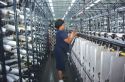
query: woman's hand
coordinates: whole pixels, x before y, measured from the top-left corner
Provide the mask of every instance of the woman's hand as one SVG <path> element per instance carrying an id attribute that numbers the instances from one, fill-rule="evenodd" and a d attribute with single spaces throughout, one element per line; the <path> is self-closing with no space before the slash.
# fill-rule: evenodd
<path id="1" fill-rule="evenodd" d="M 76 31 L 72 31 L 71 33 L 71 37 L 74 38 L 76 35 L 77 37 L 77 32 Z"/>
<path id="2" fill-rule="evenodd" d="M 72 31 L 68 37 L 68 39 L 67 37 L 64 41 L 69 44 L 71 43 L 75 36 L 77 36 L 77 32 L 76 31 Z"/>

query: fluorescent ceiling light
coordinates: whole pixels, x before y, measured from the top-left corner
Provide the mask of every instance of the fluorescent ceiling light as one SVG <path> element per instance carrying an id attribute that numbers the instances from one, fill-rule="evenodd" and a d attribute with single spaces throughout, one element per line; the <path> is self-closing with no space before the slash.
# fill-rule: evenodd
<path id="1" fill-rule="evenodd" d="M 65 14 L 64 17 L 62 19 L 66 18 L 65 17 Z"/>
<path id="2" fill-rule="evenodd" d="M 102 0 L 97 0 L 93 3 L 98 3 Z"/>
<path id="3" fill-rule="evenodd" d="M 54 9 L 55 8 L 51 7 L 51 10 L 54 14 Z"/>
<path id="4" fill-rule="evenodd" d="M 68 14 L 68 10 L 65 14 L 67 15 Z"/>
<path id="5" fill-rule="evenodd" d="M 80 11 L 80 12 L 75 15 L 77 16 L 83 13 L 83 11 Z"/>
<path id="6" fill-rule="evenodd" d="M 6 5 L 8 4 L 2 1 L 0 1 L 1 4 Z"/>
<path id="7" fill-rule="evenodd" d="M 96 4 L 100 2 L 102 0 L 97 0 L 91 4 L 87 7 L 84 9 L 89 9 L 95 5 Z"/>
<path id="8" fill-rule="evenodd" d="M 68 11 L 66 11 L 66 13 L 64 15 L 62 19 L 66 18 L 65 17 L 68 13 Z"/>
<path id="9" fill-rule="evenodd" d="M 69 11 L 71 9 L 71 5 L 68 9 Z"/>
<path id="10" fill-rule="evenodd" d="M 71 4 L 68 8 L 68 9 L 65 14 L 63 18 L 64 20 L 65 16 L 66 15 L 67 15 L 69 10 L 70 10 L 76 0 L 72 0 Z"/>
<path id="11" fill-rule="evenodd" d="M 49 2 L 50 7 L 54 17 L 55 14 L 54 13 L 53 3 L 52 0 L 48 0 Z"/>
<path id="12" fill-rule="evenodd" d="M 87 7 L 85 8 L 86 10 L 91 8 L 92 7 L 96 4 L 100 2 L 102 0 L 96 0 L 95 2 L 91 4 Z M 82 11 L 78 13 L 77 16 L 83 13 L 82 12 Z"/>
<path id="13" fill-rule="evenodd" d="M 86 10 L 90 8 L 91 7 L 87 7 L 85 8 Z"/>
<path id="14" fill-rule="evenodd" d="M 71 7 L 70 5 L 68 9 L 70 10 L 76 0 L 72 0 L 71 5 Z"/>
<path id="15" fill-rule="evenodd" d="M 53 15 L 54 16 L 55 16 L 54 12 Z"/>
<path id="16" fill-rule="evenodd" d="M 76 0 L 72 0 L 71 5 L 72 7 L 73 5 L 75 1 Z"/>
<path id="17" fill-rule="evenodd" d="M 94 6 L 96 4 L 91 4 L 90 7 Z"/>

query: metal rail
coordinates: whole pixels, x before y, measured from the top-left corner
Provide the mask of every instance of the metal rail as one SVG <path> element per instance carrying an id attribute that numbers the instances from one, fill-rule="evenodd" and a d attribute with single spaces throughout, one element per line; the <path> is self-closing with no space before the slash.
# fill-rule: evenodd
<path id="1" fill-rule="evenodd" d="M 14 3 L 13 7 L 14 11 L 14 15 L 15 23 L 13 24 L 15 24 L 16 38 L 16 44 L 17 52 L 18 62 L 19 74 L 20 78 L 19 76 L 19 82 L 22 82 L 22 78 L 21 65 L 21 61 L 20 52 L 19 39 L 19 31 L 17 23 L 18 22 L 17 17 L 17 13 L 16 9 L 17 7 L 16 0 L 12 0 L 14 1 L 13 5 Z"/>

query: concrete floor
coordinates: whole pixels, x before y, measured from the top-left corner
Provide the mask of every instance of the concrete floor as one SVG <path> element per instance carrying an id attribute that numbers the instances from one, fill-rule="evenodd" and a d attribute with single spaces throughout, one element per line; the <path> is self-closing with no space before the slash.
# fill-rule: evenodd
<path id="1" fill-rule="evenodd" d="M 54 56 L 50 56 L 46 64 L 46 66 L 44 72 L 42 74 L 39 82 L 58 82 L 57 76 L 56 73 L 56 68 Z M 72 79 L 72 75 L 68 66 L 68 64 L 66 64 L 66 70 L 64 74 L 65 78 L 64 82 L 74 82 Z"/>

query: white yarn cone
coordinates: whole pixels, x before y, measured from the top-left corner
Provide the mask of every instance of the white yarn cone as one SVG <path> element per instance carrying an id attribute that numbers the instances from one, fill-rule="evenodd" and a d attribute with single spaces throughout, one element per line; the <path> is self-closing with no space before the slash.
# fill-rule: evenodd
<path id="1" fill-rule="evenodd" d="M 29 26 L 27 26 L 27 30 L 31 31 L 31 27 Z"/>
<path id="2" fill-rule="evenodd" d="M 12 77 L 15 81 L 19 80 L 19 76 L 12 74 L 8 74 L 6 75 Z"/>
<path id="3" fill-rule="evenodd" d="M 6 60 L 5 62 L 6 64 L 16 62 L 19 60 L 17 59 L 9 59 L 11 60 Z"/>
<path id="4" fill-rule="evenodd" d="M 3 40 L 3 43 L 8 45 L 16 47 L 16 41 L 7 40 Z"/>
<path id="5" fill-rule="evenodd" d="M 7 30 L 15 32 L 15 26 L 13 25 L 7 24 L 4 26 L 6 29 Z M 20 33 L 21 30 L 25 31 L 25 28 L 23 27 L 18 27 Z"/>
<path id="6" fill-rule="evenodd" d="M 20 55 L 21 58 L 26 56 L 21 54 Z M 17 59 L 17 53 L 16 53 L 14 55 Z"/>
<path id="7" fill-rule="evenodd" d="M 121 7 L 116 10 L 120 11 L 125 11 L 125 7 Z"/>
<path id="8" fill-rule="evenodd" d="M 2 28 L 2 32 L 5 33 L 6 32 L 6 28 Z"/>
<path id="9" fill-rule="evenodd" d="M 20 49 L 20 54 L 25 55 L 26 55 L 26 50 L 22 49 Z M 13 53 L 17 54 L 17 49 L 13 49 L 15 50 L 12 50 Z"/>
<path id="10" fill-rule="evenodd" d="M 19 36 L 19 40 L 24 41 L 26 41 L 25 36 L 21 35 Z M 28 42 L 32 41 L 32 38 L 30 37 L 26 37 L 28 38 Z"/>
<path id="11" fill-rule="evenodd" d="M 14 38 L 14 36 L 12 35 L 5 37 L 2 39 L 7 40 L 13 40 Z"/>
<path id="12" fill-rule="evenodd" d="M 7 76 L 7 82 L 14 82 L 16 80 L 12 78 L 13 77 Z"/>
<path id="13" fill-rule="evenodd" d="M 19 40 L 23 41 L 27 41 L 25 39 L 25 36 L 21 35 L 19 35 Z"/>
<path id="14" fill-rule="evenodd" d="M 7 24 L 4 26 L 7 30 L 11 31 L 15 31 L 15 26 L 13 25 Z"/>
<path id="15" fill-rule="evenodd" d="M 119 37 L 122 37 L 124 34 L 125 36 L 125 34 L 121 33 L 123 34 L 120 33 L 115 34 Z"/>
<path id="16" fill-rule="evenodd" d="M 5 51 L 7 51 L 11 52 L 13 48 L 12 46 L 8 45 L 3 45 Z"/>
<path id="17" fill-rule="evenodd" d="M 7 72 L 11 69 L 10 68 L 9 66 L 6 66 L 6 70 Z M 2 71 L 2 68 L 0 64 L 0 71 Z"/>
<path id="18" fill-rule="evenodd" d="M 12 68 L 12 69 L 9 73 L 15 74 L 19 74 L 19 69 L 17 68 Z"/>
<path id="19" fill-rule="evenodd" d="M 12 53 L 17 53 L 17 49 L 13 49 L 15 50 L 12 50 Z"/>
<path id="20" fill-rule="evenodd" d="M 19 15 L 19 18 L 22 20 L 24 20 L 24 15 Z"/>
<path id="21" fill-rule="evenodd" d="M 28 44 L 28 48 L 31 49 L 32 49 L 32 45 L 30 44 Z"/>
<path id="22" fill-rule="evenodd" d="M 20 49 L 20 53 L 25 55 L 26 54 L 26 50 L 22 49 Z"/>

